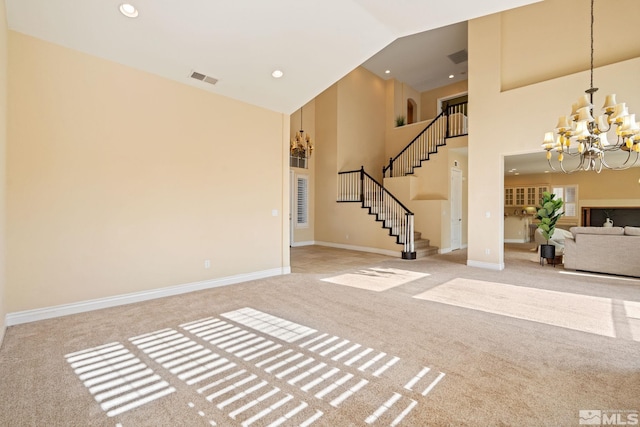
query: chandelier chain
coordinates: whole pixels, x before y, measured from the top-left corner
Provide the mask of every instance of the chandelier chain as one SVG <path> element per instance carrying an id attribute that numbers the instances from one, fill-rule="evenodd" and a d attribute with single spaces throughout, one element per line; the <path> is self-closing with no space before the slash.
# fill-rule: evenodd
<path id="1" fill-rule="evenodd" d="M 590 88 L 593 89 L 594 62 L 594 1 L 596 0 L 591 0 L 590 35 Z M 591 93 L 591 102 L 593 102 L 593 93 Z"/>

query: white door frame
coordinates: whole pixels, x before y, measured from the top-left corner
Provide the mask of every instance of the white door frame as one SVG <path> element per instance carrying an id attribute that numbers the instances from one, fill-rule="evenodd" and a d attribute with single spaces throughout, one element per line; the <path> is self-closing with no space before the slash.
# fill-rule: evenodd
<path id="1" fill-rule="evenodd" d="M 450 208 L 451 216 L 451 237 L 450 242 L 451 250 L 456 250 L 461 249 L 462 243 L 461 244 L 462 236 L 462 170 L 452 166 L 451 171 L 450 202 L 451 204 Z"/>

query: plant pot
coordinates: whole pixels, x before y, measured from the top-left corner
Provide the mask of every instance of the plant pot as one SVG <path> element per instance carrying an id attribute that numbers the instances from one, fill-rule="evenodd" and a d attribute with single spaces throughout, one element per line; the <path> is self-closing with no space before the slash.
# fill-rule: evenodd
<path id="1" fill-rule="evenodd" d="M 544 244 L 540 246 L 540 257 L 546 259 L 554 259 L 555 257 L 555 245 Z"/>

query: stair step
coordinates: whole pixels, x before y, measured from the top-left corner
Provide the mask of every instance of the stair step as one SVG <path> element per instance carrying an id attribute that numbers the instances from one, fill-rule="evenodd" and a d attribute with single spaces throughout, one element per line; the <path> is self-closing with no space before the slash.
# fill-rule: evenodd
<path id="1" fill-rule="evenodd" d="M 414 240 L 414 246 L 416 250 L 422 249 L 430 247 L 430 240 L 428 239 L 417 239 L 419 240 Z"/>
<path id="2" fill-rule="evenodd" d="M 439 248 L 434 246 L 430 246 L 428 247 L 420 250 L 416 249 L 416 258 L 421 258 L 437 254 Z"/>

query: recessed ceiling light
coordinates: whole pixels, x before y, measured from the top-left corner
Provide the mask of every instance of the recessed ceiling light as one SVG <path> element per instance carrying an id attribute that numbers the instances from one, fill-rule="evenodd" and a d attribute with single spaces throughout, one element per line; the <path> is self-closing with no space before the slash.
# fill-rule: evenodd
<path id="1" fill-rule="evenodd" d="M 272 76 L 277 79 L 282 78 L 284 74 L 282 70 L 277 69 L 272 72 Z"/>
<path id="2" fill-rule="evenodd" d="M 390 74 L 391 72 L 391 71 L 387 69 L 386 71 L 385 69 L 385 74 Z"/>
<path id="3" fill-rule="evenodd" d="M 120 12 L 125 16 L 131 18 L 136 18 L 139 14 L 137 9 L 132 4 L 126 3 L 122 3 L 119 7 Z"/>
<path id="4" fill-rule="evenodd" d="M 449 79 L 453 79 L 455 77 L 452 73 L 450 76 L 449 74 Z"/>

